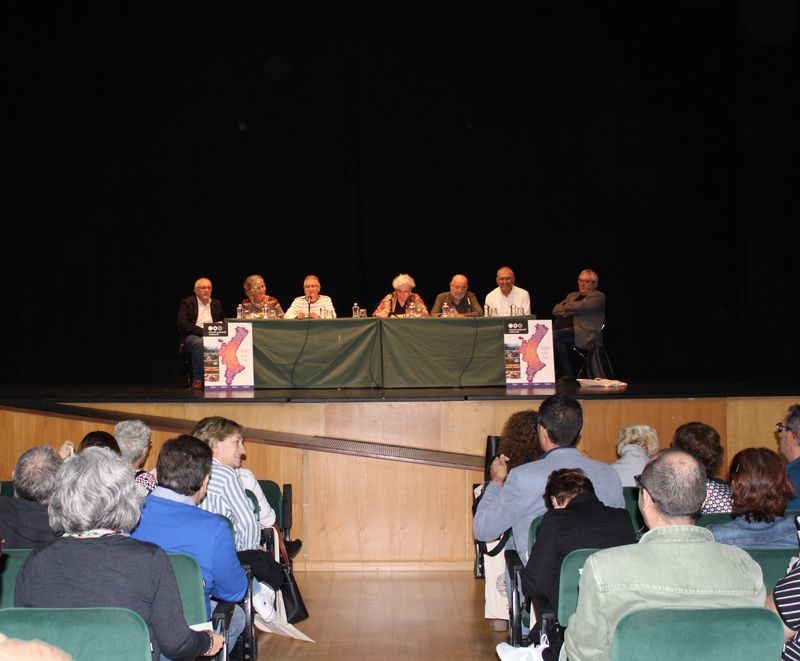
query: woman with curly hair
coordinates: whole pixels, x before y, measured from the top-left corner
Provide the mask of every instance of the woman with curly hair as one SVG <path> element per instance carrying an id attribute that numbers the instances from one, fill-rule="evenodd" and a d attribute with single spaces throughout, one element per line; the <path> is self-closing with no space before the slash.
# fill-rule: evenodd
<path id="1" fill-rule="evenodd" d="M 727 513 L 732 511 L 733 507 L 731 488 L 729 484 L 712 478 L 722 463 L 723 450 L 719 433 L 712 426 L 699 422 L 690 422 L 677 427 L 670 446 L 684 451 L 695 457 L 705 469 L 707 477 L 707 498 L 701 513 Z"/>
<path id="2" fill-rule="evenodd" d="M 788 502 L 795 496 L 795 489 L 783 466 L 780 456 L 772 450 L 763 447 L 743 449 L 735 455 L 730 466 L 731 487 L 733 495 L 733 514 L 735 518 L 729 523 L 707 525 L 717 542 L 749 548 L 756 547 L 785 547 L 798 548 L 797 531 L 793 517 L 783 517 Z"/>
<path id="3" fill-rule="evenodd" d="M 501 440 L 498 447 L 498 453 L 506 455 L 508 459 L 507 466 L 509 471 L 513 468 L 537 459 L 542 456 L 543 452 L 539 444 L 537 427 L 538 411 L 530 409 L 513 413 L 506 421 L 500 436 Z"/>

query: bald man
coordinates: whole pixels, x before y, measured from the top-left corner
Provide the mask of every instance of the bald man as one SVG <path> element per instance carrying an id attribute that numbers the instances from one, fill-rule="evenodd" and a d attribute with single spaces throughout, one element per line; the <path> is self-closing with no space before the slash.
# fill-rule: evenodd
<path id="1" fill-rule="evenodd" d="M 515 285 L 515 276 L 513 270 L 506 265 L 497 270 L 496 279 L 498 287 L 491 291 L 485 298 L 485 306 L 492 309 L 492 316 L 508 316 L 512 314 L 512 307 L 521 309 L 523 315 L 531 315 L 531 303 L 530 296 L 528 291 Z"/>
<path id="2" fill-rule="evenodd" d="M 443 304 L 447 303 L 450 309 L 449 316 L 454 317 L 478 317 L 483 316 L 483 309 L 475 293 L 468 291 L 468 280 L 466 276 L 457 273 L 451 279 L 449 291 L 438 294 L 431 311 L 431 317 L 441 317 Z"/>
<path id="3" fill-rule="evenodd" d="M 202 389 L 204 380 L 203 363 L 203 335 L 202 324 L 216 322 L 224 320 L 224 314 L 222 305 L 220 301 L 211 297 L 212 291 L 212 283 L 208 278 L 202 277 L 195 282 L 194 289 L 194 295 L 181 300 L 177 316 L 177 325 L 181 347 L 190 353 L 192 365 L 192 389 Z"/>

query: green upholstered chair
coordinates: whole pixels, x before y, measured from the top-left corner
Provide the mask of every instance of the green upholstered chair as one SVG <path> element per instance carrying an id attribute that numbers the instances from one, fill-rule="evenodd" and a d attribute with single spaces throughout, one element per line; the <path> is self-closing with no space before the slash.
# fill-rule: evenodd
<path id="1" fill-rule="evenodd" d="M 8 608 L 0 610 L 0 629 L 6 636 L 24 640 L 37 639 L 55 646 L 71 655 L 75 661 L 96 661 L 100 659 L 113 659 L 117 661 L 152 661 L 150 638 L 146 624 L 136 612 L 127 608 Z"/>
<path id="2" fill-rule="evenodd" d="M 0 481 L 0 495 L 9 496 L 14 496 L 14 484 L 13 480 L 8 480 L 6 481 Z"/>
<path id="3" fill-rule="evenodd" d="M 0 608 L 10 608 L 14 606 L 15 587 L 17 575 L 32 549 L 17 549 L 9 548 L 3 550 L 2 556 L 0 556 Z"/>
<path id="4" fill-rule="evenodd" d="M 645 523 L 638 506 L 638 487 L 632 486 L 623 487 L 623 494 L 626 508 L 631 518 L 632 524 L 638 536 L 640 536 L 640 531 L 644 528 Z"/>
<path id="5" fill-rule="evenodd" d="M 762 570 L 763 580 L 767 592 L 771 592 L 778 580 L 786 575 L 788 569 L 792 558 L 800 557 L 800 548 L 744 548 L 760 566 Z"/>
<path id="6" fill-rule="evenodd" d="M 186 624 L 193 625 L 208 622 L 205 600 L 203 577 L 197 560 L 191 555 L 180 553 L 167 553 L 179 587 Z M 248 573 L 248 591 L 241 604 L 244 609 L 247 624 L 237 644 L 243 659 L 255 660 L 257 657 L 256 636 L 253 630 L 251 599 L 250 577 Z M 227 649 L 227 631 L 234 604 L 230 602 L 219 602 L 212 615 L 211 621 L 214 629 L 222 634 L 226 642 L 216 659 L 223 661 L 229 657 L 232 650 Z"/>
<path id="7" fill-rule="evenodd" d="M 566 629 L 570 616 L 575 612 L 577 606 L 579 581 L 581 571 L 588 557 L 600 549 L 590 548 L 572 550 L 565 558 L 561 567 L 559 589 L 559 599 L 557 621 Z"/>
<path id="8" fill-rule="evenodd" d="M 694 659 L 706 661 L 744 661 L 780 659 L 783 645 L 783 626 L 780 619 L 773 611 L 760 607 L 739 608 L 680 609 L 662 608 L 639 610 L 627 614 L 618 623 L 612 642 L 611 661 L 668 661 Z"/>

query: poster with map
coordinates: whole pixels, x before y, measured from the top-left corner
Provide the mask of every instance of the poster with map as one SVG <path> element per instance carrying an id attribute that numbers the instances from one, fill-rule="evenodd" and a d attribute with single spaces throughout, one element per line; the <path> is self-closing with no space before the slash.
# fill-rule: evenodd
<path id="1" fill-rule="evenodd" d="M 247 322 L 217 322 L 203 325 L 204 359 L 204 386 L 206 391 L 223 390 L 254 390 L 253 348 L 252 339 L 252 324 Z"/>
<path id="2" fill-rule="evenodd" d="M 505 322 L 504 334 L 504 353 L 506 380 L 506 386 L 555 385 L 555 374 L 552 320 L 516 319 Z"/>

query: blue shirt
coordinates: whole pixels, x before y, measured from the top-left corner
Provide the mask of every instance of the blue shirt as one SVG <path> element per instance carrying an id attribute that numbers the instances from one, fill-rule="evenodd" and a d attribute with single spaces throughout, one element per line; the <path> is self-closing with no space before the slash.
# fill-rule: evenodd
<path id="1" fill-rule="evenodd" d="M 244 597 L 247 587 L 247 579 L 237 556 L 232 533 L 227 522 L 218 515 L 199 509 L 191 498 L 158 486 L 155 491 L 144 500 L 139 523 L 131 534 L 133 538 L 154 543 L 163 548 L 168 553 L 185 553 L 197 559 L 203 577 L 206 600 L 207 616 L 211 617 L 210 595 L 219 600 L 238 602 Z"/>
<path id="2" fill-rule="evenodd" d="M 793 517 L 778 517 L 772 522 L 747 522 L 744 516 L 739 516 L 729 523 L 713 524 L 705 526 L 713 535 L 716 542 L 734 545 L 744 548 L 800 548 L 798 541 L 797 530 Z"/>
<path id="3" fill-rule="evenodd" d="M 800 509 L 800 458 L 799 458 L 787 464 L 786 470 L 795 487 L 797 494 L 795 498 L 788 503 L 786 509 L 789 510 L 796 510 Z"/>

